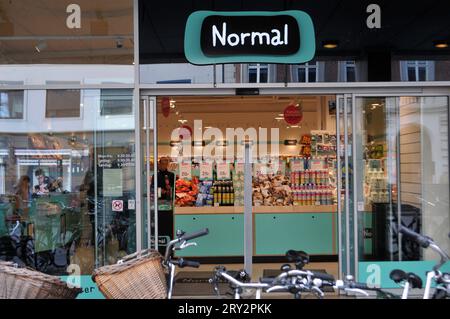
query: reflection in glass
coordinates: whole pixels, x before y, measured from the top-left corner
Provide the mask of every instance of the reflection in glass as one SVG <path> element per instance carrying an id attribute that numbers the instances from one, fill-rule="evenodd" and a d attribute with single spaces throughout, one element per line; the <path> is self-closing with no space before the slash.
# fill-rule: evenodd
<path id="1" fill-rule="evenodd" d="M 357 112 L 359 128 L 362 143 L 356 146 L 363 151 L 357 153 L 358 185 L 360 189 L 357 199 L 363 204 L 359 212 L 360 260 L 395 261 L 429 260 L 428 251 L 422 249 L 413 241 L 405 237 L 398 237 L 397 227 L 399 223 L 415 231 L 431 237 L 448 249 L 449 216 L 448 147 L 448 99 L 444 97 L 398 97 L 394 98 L 357 98 Z"/>
<path id="2" fill-rule="evenodd" d="M 83 108 L 78 101 L 79 118 L 45 118 L 46 91 L 27 91 L 29 98 L 24 109 L 33 110 L 33 115 L 19 124 L 1 120 L 0 151 L 0 259 L 13 261 L 50 274 L 61 275 L 67 274 L 68 264 L 77 264 L 83 274 L 91 274 L 93 269 L 101 265 L 115 263 L 120 257 L 135 251 L 135 230 L 134 139 L 134 119 L 132 115 L 124 115 L 107 120 L 100 116 L 100 90 L 84 90 L 80 92 L 75 90 L 78 100 L 81 92 Z M 63 91 L 56 106 L 70 104 L 72 98 L 66 98 L 67 91 Z M 63 112 L 55 115 L 68 115 L 62 107 Z"/>
<path id="3" fill-rule="evenodd" d="M 24 91 L 0 91 L 0 119 L 22 119 L 23 117 Z"/>

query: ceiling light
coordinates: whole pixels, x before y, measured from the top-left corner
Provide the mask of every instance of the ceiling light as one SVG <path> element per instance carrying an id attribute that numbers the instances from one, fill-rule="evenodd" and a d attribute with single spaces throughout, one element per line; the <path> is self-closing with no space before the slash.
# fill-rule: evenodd
<path id="1" fill-rule="evenodd" d="M 47 43 L 43 41 L 40 41 L 35 47 L 35 49 L 39 54 L 43 49 L 44 51 L 47 47 Z"/>
<path id="2" fill-rule="evenodd" d="M 323 48 L 328 49 L 334 49 L 338 47 L 338 41 L 332 40 L 328 40 L 330 41 L 323 41 L 322 44 Z"/>
<path id="3" fill-rule="evenodd" d="M 285 118 L 283 117 L 275 117 L 276 120 L 282 120 Z"/>
<path id="4" fill-rule="evenodd" d="M 295 145 L 297 144 L 297 140 L 293 139 L 286 139 L 288 140 L 284 140 L 284 145 Z"/>
<path id="5" fill-rule="evenodd" d="M 449 43 L 447 41 L 443 41 L 443 40 L 441 41 L 434 41 L 434 47 L 440 49 L 444 49 L 449 47 Z"/>

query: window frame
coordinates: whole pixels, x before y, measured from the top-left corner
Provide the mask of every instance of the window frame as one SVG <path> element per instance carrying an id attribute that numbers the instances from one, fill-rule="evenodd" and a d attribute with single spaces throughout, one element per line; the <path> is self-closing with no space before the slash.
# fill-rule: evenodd
<path id="1" fill-rule="evenodd" d="M 400 71 L 401 81 L 408 82 L 422 82 L 435 81 L 435 61 L 425 60 L 401 60 L 400 63 Z M 425 79 L 421 80 L 419 78 L 419 69 L 424 66 L 425 68 Z M 414 69 L 415 79 L 410 81 L 409 77 L 409 71 L 410 67 Z"/>
<path id="2" fill-rule="evenodd" d="M 26 112 L 27 106 L 26 108 L 27 102 L 27 90 L 18 89 L 16 90 L 1 90 L 0 88 L 0 93 L 18 92 L 22 92 L 22 117 L 18 118 L 6 117 L 0 117 L 0 121 L 9 121 L 7 122 L 14 121 L 26 121 L 27 119 Z"/>
<path id="3" fill-rule="evenodd" d="M 319 61 L 314 61 L 312 65 L 311 62 L 306 62 L 306 63 L 293 66 L 293 81 L 299 83 L 318 83 L 320 79 L 319 75 L 320 71 L 321 70 Z M 305 81 L 299 81 L 298 71 L 301 69 L 305 69 Z M 309 70 L 311 69 L 315 69 L 316 73 L 315 74 L 315 81 L 310 81 L 309 78 Z"/>
<path id="4" fill-rule="evenodd" d="M 79 88 L 75 89 L 46 89 L 45 92 L 45 106 L 44 119 L 47 120 L 62 119 L 60 120 L 71 119 L 83 119 L 84 106 L 82 108 L 82 104 L 84 105 L 84 100 L 83 89 L 77 89 Z M 51 91 L 79 91 L 79 95 L 80 97 L 78 105 L 79 107 L 79 116 L 73 116 L 55 117 L 51 117 L 47 116 L 48 96 L 48 92 Z"/>

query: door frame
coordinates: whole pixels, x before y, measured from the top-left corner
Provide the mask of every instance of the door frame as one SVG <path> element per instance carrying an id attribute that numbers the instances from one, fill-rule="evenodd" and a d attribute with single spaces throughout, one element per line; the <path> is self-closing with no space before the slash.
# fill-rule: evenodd
<path id="1" fill-rule="evenodd" d="M 156 115 L 156 99 L 160 96 L 215 96 L 219 95 L 226 96 L 236 96 L 236 88 L 259 88 L 259 95 L 336 95 L 336 125 L 336 134 L 338 135 L 339 128 L 338 97 L 343 95 L 344 101 L 351 100 L 351 125 L 354 130 L 356 122 L 356 97 L 388 97 L 411 96 L 423 97 L 430 96 L 446 96 L 450 99 L 450 82 L 415 82 L 411 83 L 399 82 L 380 82 L 368 83 L 316 83 L 306 84 L 289 83 L 288 85 L 283 83 L 265 84 L 215 84 L 215 86 L 199 84 L 175 85 L 150 85 L 140 84 L 139 101 L 145 96 L 155 100 L 155 117 Z M 346 256 L 347 263 L 345 273 L 343 271 L 341 245 L 342 227 L 341 223 L 342 209 L 338 203 L 338 245 L 339 273 L 341 277 L 350 269 L 350 264 L 354 265 L 354 275 L 357 279 L 359 275 L 358 267 L 359 257 L 357 246 L 359 239 L 357 212 L 357 206 L 355 200 L 357 196 L 357 173 L 354 169 L 352 199 L 354 204 L 351 212 L 350 207 L 346 208 L 346 217 L 353 216 L 353 226 L 346 218 L 346 224 L 353 229 L 353 243 L 354 247 L 353 256 Z M 136 205 L 136 227 L 142 227 L 142 205 Z M 354 151 L 356 134 L 352 134 L 351 152 L 353 164 L 356 160 L 356 155 Z M 141 160 L 136 160 L 136 176 L 140 176 L 142 171 Z M 350 253 L 350 238 L 346 238 L 345 251 Z M 350 201 L 349 186 L 346 182 L 345 196 Z M 141 145 L 140 134 L 136 134 L 136 145 Z M 155 120 L 155 139 L 157 142 L 158 132 L 157 125 Z M 344 143 L 344 151 L 347 152 L 348 143 Z M 341 181 L 339 177 L 337 188 L 341 188 Z M 348 108 L 347 103 L 344 103 L 344 109 Z M 135 129 L 140 131 L 139 124 Z M 141 178 L 136 178 L 137 183 Z M 346 237 L 351 236 L 347 232 Z M 136 247 L 140 247 L 138 242 Z M 138 240 L 143 238 L 135 238 Z"/>

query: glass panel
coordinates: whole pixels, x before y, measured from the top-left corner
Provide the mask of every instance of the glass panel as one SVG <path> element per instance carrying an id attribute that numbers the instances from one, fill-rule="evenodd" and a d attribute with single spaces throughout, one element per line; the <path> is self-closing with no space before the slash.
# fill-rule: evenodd
<path id="1" fill-rule="evenodd" d="M 317 69 L 313 67 L 314 68 L 308 68 L 308 73 L 309 75 L 308 82 L 317 82 L 317 77 L 316 79 L 317 74 L 315 73 L 317 73 Z"/>
<path id="2" fill-rule="evenodd" d="M 251 83 L 257 83 L 257 76 L 258 74 L 257 69 L 258 68 L 249 66 L 248 71 L 248 82 Z"/>
<path id="3" fill-rule="evenodd" d="M 116 64 L 133 65 L 133 0 L 127 0 L 116 2 L 97 0 L 79 0 L 75 3 L 44 0 L 38 2 L 30 0 L 23 0 L 19 2 L 1 0 L 0 4 L 2 15 L 0 23 L 0 46 L 2 50 L 0 57 L 0 64 Z"/>
<path id="4" fill-rule="evenodd" d="M 19 244 L 27 252 L 18 254 L 18 250 L 1 249 L 0 259 L 14 261 L 50 274 L 66 275 L 70 264 L 80 268 L 81 274 L 90 275 L 95 267 L 116 262 L 121 257 L 135 251 L 134 119 L 133 114 L 106 120 L 100 116 L 100 90 L 85 90 L 81 92 L 83 107 L 79 118 L 45 118 L 46 92 L 41 90 L 26 91 L 28 98 L 24 106 L 26 114 L 34 114 L 23 121 L 12 123 L 8 120 L 0 120 L 0 192 L 0 240 L 2 245 Z"/>
<path id="5" fill-rule="evenodd" d="M 301 68 L 299 67 L 297 71 L 298 77 L 298 82 L 306 82 L 306 77 L 305 68 Z"/>
<path id="6" fill-rule="evenodd" d="M 263 66 L 260 67 L 260 83 L 267 83 L 268 81 L 268 71 L 267 64 L 265 67 Z"/>
<path id="7" fill-rule="evenodd" d="M 112 115 L 123 115 L 132 114 L 133 105 L 133 90 L 129 89 L 124 90 L 110 89 L 101 89 L 101 116 Z"/>
<path id="8" fill-rule="evenodd" d="M 24 115 L 23 112 L 24 95 L 24 91 L 0 91 L 0 119 L 22 119 Z"/>
<path id="9" fill-rule="evenodd" d="M 416 81 L 416 67 L 414 66 L 408 66 L 407 72 L 408 76 L 408 81 Z"/>
<path id="10" fill-rule="evenodd" d="M 418 70 L 419 74 L 418 72 L 419 77 L 418 80 L 421 81 L 426 81 L 427 79 L 427 70 L 426 66 L 419 66 Z"/>
<path id="11" fill-rule="evenodd" d="M 445 250 L 449 249 L 448 239 L 449 225 L 448 133 L 448 97 L 409 97 L 375 98 L 357 98 L 357 118 L 359 137 L 356 152 L 358 177 L 358 210 L 359 262 L 401 261 L 416 262 L 436 259 L 436 255 L 405 237 L 399 237 L 397 228 L 400 223 L 414 231 L 431 237 Z M 369 263 L 361 263 L 360 269 L 364 278 L 370 275 Z M 386 275 L 376 283 L 387 287 L 393 285 Z M 377 267 L 389 275 L 389 264 L 376 263 Z M 400 267 L 409 267 L 409 271 L 417 271 L 420 264 L 410 263 Z"/>
<path id="12" fill-rule="evenodd" d="M 450 247 L 448 236 L 450 229 L 449 189 L 448 134 L 448 97 L 399 97 L 399 114 L 400 136 L 399 140 L 400 154 L 399 158 L 401 218 L 402 224 L 418 232 L 433 238 L 444 251 L 449 251 Z M 438 257 L 428 249 L 422 249 L 403 237 L 401 255 L 402 260 L 432 260 Z"/>
<path id="13" fill-rule="evenodd" d="M 347 66 L 346 69 L 346 76 L 347 82 L 355 82 L 356 80 L 356 73 L 355 66 Z"/>
<path id="14" fill-rule="evenodd" d="M 80 117 L 80 109 L 81 105 L 80 100 L 80 90 L 47 90 L 46 103 L 46 118 L 61 118 Z"/>

